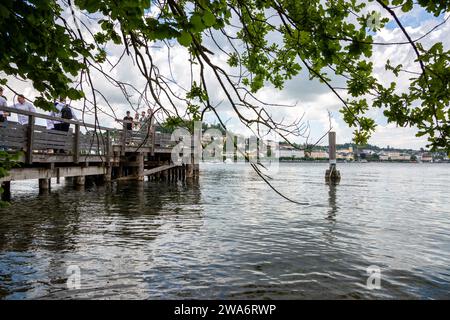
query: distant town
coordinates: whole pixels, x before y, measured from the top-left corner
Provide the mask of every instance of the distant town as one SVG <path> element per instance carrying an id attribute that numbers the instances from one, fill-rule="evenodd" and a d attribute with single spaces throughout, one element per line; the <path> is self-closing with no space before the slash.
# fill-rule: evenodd
<path id="1" fill-rule="evenodd" d="M 349 143 L 337 145 L 337 153 L 336 157 L 338 161 L 349 162 L 353 161 L 390 162 L 450 162 L 448 154 L 444 151 L 433 152 L 422 149 L 418 150 L 408 149 L 401 149 L 388 146 L 384 148 L 372 145 L 360 146 Z M 285 161 L 318 160 L 328 160 L 328 146 L 316 146 L 312 148 L 298 145 L 290 145 L 286 143 L 280 143 L 279 150 L 279 156 L 280 160 Z"/>
<path id="2" fill-rule="evenodd" d="M 222 136 L 220 144 L 225 146 L 228 142 L 226 137 L 231 135 L 236 137 L 236 147 L 243 151 L 250 158 L 270 159 L 276 155 L 280 161 L 290 162 L 313 161 L 326 161 L 329 159 L 328 150 L 328 146 L 314 146 L 301 144 L 282 142 L 277 143 L 271 140 L 265 141 L 257 147 L 257 136 L 247 137 L 237 134 L 226 132 L 224 128 L 216 124 L 204 124 L 203 130 L 206 131 L 202 137 L 202 144 L 205 146 L 217 139 L 205 130 L 210 129 L 217 129 Z M 439 163 L 450 163 L 449 154 L 443 150 L 441 151 L 432 152 L 423 148 L 419 150 L 395 148 L 387 145 L 385 148 L 370 144 L 362 146 L 351 143 L 344 144 L 337 144 L 337 150 L 336 157 L 339 162 L 414 162 Z M 224 149 L 221 155 L 225 159 L 235 158 L 237 160 L 244 160 L 243 154 L 232 150 L 227 151 Z M 210 159 L 217 155 L 216 151 L 211 148 L 203 154 L 204 161 Z"/>

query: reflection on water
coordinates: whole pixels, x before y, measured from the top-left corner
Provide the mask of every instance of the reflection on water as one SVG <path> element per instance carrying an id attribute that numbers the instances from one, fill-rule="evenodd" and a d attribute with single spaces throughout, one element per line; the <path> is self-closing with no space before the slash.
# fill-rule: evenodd
<path id="1" fill-rule="evenodd" d="M 448 189 L 450 184 L 450 167 L 444 165 L 382 164 L 341 164 L 342 181 L 338 186 L 325 184 L 323 176 L 325 168 L 324 164 L 282 164 L 273 184 L 290 197 L 311 205 L 300 206 L 283 200 L 271 191 L 247 165 L 203 165 L 199 183 L 131 182 L 108 186 L 90 186 L 84 190 L 76 190 L 63 184 L 54 188 L 50 194 L 39 196 L 36 182 L 13 183 L 13 205 L 0 211 L 0 298 L 14 299 L 31 298 L 129 298 L 133 299 L 184 298 L 394 298 L 450 298 L 450 234 Z M 382 270 L 381 290 L 369 290 L 366 286 L 367 268 L 373 264 Z M 81 289 L 67 290 L 67 268 L 74 265 L 81 269 Z"/>

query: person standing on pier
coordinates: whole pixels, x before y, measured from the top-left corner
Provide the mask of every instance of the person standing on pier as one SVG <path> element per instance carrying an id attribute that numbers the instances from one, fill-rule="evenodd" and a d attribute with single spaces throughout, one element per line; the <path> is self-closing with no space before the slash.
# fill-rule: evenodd
<path id="1" fill-rule="evenodd" d="M 135 130 L 139 130 L 140 126 L 140 124 L 139 119 L 140 121 L 139 113 L 137 112 L 135 113 L 134 122 L 134 128 Z"/>
<path id="2" fill-rule="evenodd" d="M 126 115 L 123 119 L 125 121 L 130 121 L 126 123 L 126 129 L 128 130 L 132 130 L 133 128 L 133 120 L 134 120 L 130 115 L 130 111 L 128 111 L 127 110 Z"/>
<path id="3" fill-rule="evenodd" d="M 7 100 L 5 96 L 3 96 L 3 87 L 0 87 L 0 107 L 7 107 Z M 7 116 L 10 115 L 6 112 L 0 110 L 0 122 L 4 122 L 7 121 Z"/>
<path id="4" fill-rule="evenodd" d="M 140 124 L 141 129 L 145 124 L 147 119 L 146 114 L 145 110 L 144 112 L 143 110 L 141 113 L 141 116 L 139 120 Z"/>
<path id="5" fill-rule="evenodd" d="M 141 124 L 141 131 L 145 133 L 148 137 L 152 135 L 152 131 L 154 126 L 154 120 L 153 110 L 150 108 L 149 108 L 146 115 L 145 111 L 142 112 L 142 116 L 140 120 Z"/>
<path id="6" fill-rule="evenodd" d="M 71 119 L 77 120 L 75 115 L 71 108 L 70 107 L 66 102 L 65 98 L 60 97 L 59 102 L 55 102 L 55 107 L 58 111 L 57 113 L 53 112 L 52 116 L 57 117 L 59 117 L 68 120 L 73 120 Z M 70 124 L 65 122 L 60 121 L 56 121 L 55 120 L 54 125 L 55 130 L 63 131 L 68 132 L 69 130 Z"/>
<path id="7" fill-rule="evenodd" d="M 17 99 L 18 103 L 17 103 L 12 106 L 16 109 L 31 112 L 36 112 L 36 108 L 30 102 L 26 101 L 25 96 L 22 94 L 18 94 Z M 28 115 L 19 114 L 17 115 L 18 119 L 18 122 L 22 125 L 27 125 L 28 123 Z"/>
<path id="8" fill-rule="evenodd" d="M 149 123 L 150 117 L 148 117 L 145 111 L 142 111 L 141 113 L 141 117 L 139 121 L 140 123 L 140 129 L 139 129 L 142 133 L 147 134 L 148 134 L 149 130 Z"/>

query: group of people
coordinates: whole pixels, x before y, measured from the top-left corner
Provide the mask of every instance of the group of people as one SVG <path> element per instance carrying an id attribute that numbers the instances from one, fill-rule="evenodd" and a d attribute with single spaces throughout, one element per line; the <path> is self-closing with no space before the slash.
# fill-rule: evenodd
<path id="1" fill-rule="evenodd" d="M 121 120 L 116 120 L 124 123 L 127 130 L 148 131 L 152 128 L 155 121 L 153 110 L 150 107 L 147 111 L 143 111 L 139 114 L 137 111 L 133 119 L 129 110 L 126 112 L 126 116 Z M 4 91 L 3 87 L 0 87 L 0 107 L 7 107 L 23 111 L 36 112 L 36 109 L 33 104 L 26 100 L 25 96 L 22 94 L 17 94 L 17 103 L 16 103 L 8 107 L 7 98 L 3 95 Z M 54 102 L 55 111 L 50 111 L 49 115 L 55 118 L 59 118 L 69 120 L 78 120 L 71 108 L 66 102 L 65 98 L 61 97 L 58 101 Z M 68 132 L 69 131 L 70 123 L 53 119 L 47 119 L 47 130 L 56 130 Z M 18 123 L 22 125 L 28 125 L 28 115 L 17 114 Z M 10 114 L 5 111 L 0 110 L 0 122 L 6 122 Z"/>
<path id="2" fill-rule="evenodd" d="M 59 101 L 54 102 L 55 109 L 58 111 L 52 111 L 48 114 L 53 117 L 60 118 L 68 120 L 77 120 L 75 114 L 64 98 L 60 98 Z M 17 94 L 17 102 L 9 107 L 14 109 L 32 112 L 36 112 L 36 109 L 32 103 L 28 102 L 23 94 Z M 47 129 L 52 130 L 56 130 L 68 132 L 69 130 L 70 124 L 62 121 L 47 119 Z M 7 98 L 3 95 L 4 91 L 3 87 L 0 87 L 0 107 L 8 107 Z M 29 119 L 27 115 L 17 114 L 18 123 L 22 125 L 27 125 Z M 0 122 L 6 122 L 10 114 L 5 111 L 0 110 Z"/>
<path id="3" fill-rule="evenodd" d="M 153 111 L 152 109 L 148 109 L 147 114 L 146 111 L 142 111 L 140 115 L 137 111 L 134 117 L 135 118 L 131 117 L 131 112 L 129 111 L 126 112 L 126 116 L 123 119 L 126 129 L 128 130 L 145 131 L 152 127 L 155 121 Z"/>

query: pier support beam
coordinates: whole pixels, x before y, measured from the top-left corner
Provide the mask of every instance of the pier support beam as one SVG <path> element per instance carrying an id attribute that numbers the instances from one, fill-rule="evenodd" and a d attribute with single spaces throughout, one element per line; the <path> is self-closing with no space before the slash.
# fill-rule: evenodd
<path id="1" fill-rule="evenodd" d="M 233 138 L 233 162 L 237 162 L 238 158 L 237 150 L 238 148 L 238 138 L 239 137 L 235 136 Z"/>
<path id="2" fill-rule="evenodd" d="M 2 183 L 1 186 L 3 190 L 3 192 L 1 195 L 1 200 L 4 201 L 10 201 L 11 199 L 11 183 L 10 181 L 6 181 Z"/>
<path id="3" fill-rule="evenodd" d="M 144 155 L 143 153 L 139 153 L 136 157 L 137 163 L 138 161 L 137 174 L 137 180 L 140 181 L 144 181 Z"/>
<path id="4" fill-rule="evenodd" d="M 70 185 L 74 183 L 74 178 L 72 177 L 65 177 L 64 180 L 65 185 Z"/>
<path id="5" fill-rule="evenodd" d="M 112 168 L 113 167 L 109 166 L 105 169 L 107 170 L 106 174 L 103 175 L 103 182 L 106 183 L 111 182 L 112 178 Z"/>
<path id="6" fill-rule="evenodd" d="M 47 178 L 42 178 L 44 179 L 39 179 L 39 192 L 44 193 L 49 191 L 51 187 L 51 179 Z"/>
<path id="7" fill-rule="evenodd" d="M 194 165 L 192 164 L 187 164 L 186 167 L 186 178 L 190 179 L 194 177 Z"/>
<path id="8" fill-rule="evenodd" d="M 74 178 L 74 184 L 77 186 L 84 186 L 85 184 L 85 176 L 77 176 L 75 177 Z"/>
<path id="9" fill-rule="evenodd" d="M 248 163 L 249 161 L 249 154 L 250 144 L 250 140 L 249 138 L 245 138 L 244 143 L 245 141 L 245 162 Z"/>
<path id="10" fill-rule="evenodd" d="M 329 132 L 329 160 L 330 166 L 328 170 L 326 170 L 325 178 L 326 182 L 331 183 L 337 183 L 339 182 L 341 178 L 340 173 L 337 169 L 336 166 L 336 133 L 334 132 Z"/>

